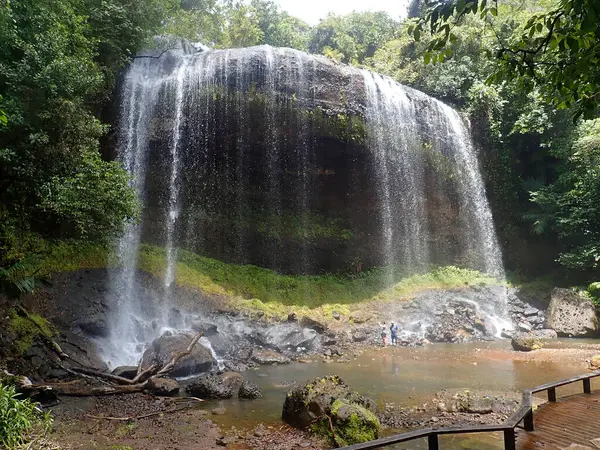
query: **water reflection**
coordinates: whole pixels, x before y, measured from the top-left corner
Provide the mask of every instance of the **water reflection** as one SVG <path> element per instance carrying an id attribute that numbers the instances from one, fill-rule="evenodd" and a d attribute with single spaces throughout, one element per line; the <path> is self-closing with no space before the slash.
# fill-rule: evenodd
<path id="1" fill-rule="evenodd" d="M 237 428 L 254 426 L 258 422 L 277 423 L 280 419 L 281 409 L 287 392 L 293 383 L 299 384 L 319 376 L 337 374 L 355 390 L 373 398 L 381 405 L 392 402 L 404 407 L 421 405 L 442 389 L 453 389 L 468 388 L 472 390 L 515 392 L 544 383 L 570 377 L 582 373 L 582 366 L 555 362 L 521 361 L 513 360 L 507 351 L 510 345 L 506 340 L 488 343 L 432 345 L 417 349 L 393 348 L 366 351 L 352 359 L 350 363 L 325 363 L 320 361 L 309 364 L 296 363 L 282 366 L 264 366 L 257 370 L 246 372 L 243 376 L 262 387 L 264 398 L 251 401 L 229 400 L 215 403 L 228 409 L 228 414 L 216 420 L 226 429 L 234 424 Z M 441 448 L 487 450 L 504 448 L 500 432 L 470 435 L 440 437 Z M 412 442 L 408 445 L 391 447 L 400 449 L 415 448 L 427 448 L 425 440 Z M 580 392 L 581 387 L 574 386 L 562 388 L 558 395 Z M 485 357 L 480 357 L 480 351 L 485 351 Z"/>

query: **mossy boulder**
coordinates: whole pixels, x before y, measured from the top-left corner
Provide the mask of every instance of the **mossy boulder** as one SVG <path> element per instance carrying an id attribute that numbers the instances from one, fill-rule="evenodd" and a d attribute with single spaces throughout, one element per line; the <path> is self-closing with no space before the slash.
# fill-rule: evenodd
<path id="1" fill-rule="evenodd" d="M 595 355 L 597 356 L 594 356 L 590 359 L 589 364 L 591 370 L 600 370 L 600 355 Z"/>
<path id="2" fill-rule="evenodd" d="M 519 334 L 512 337 L 511 344 L 514 350 L 521 351 L 530 351 L 540 349 L 544 346 L 542 340 L 534 335 L 528 334 Z"/>
<path id="3" fill-rule="evenodd" d="M 377 409 L 373 400 L 353 391 L 343 382 L 339 376 L 327 376 L 322 378 L 318 378 L 288 392 L 283 406 L 282 419 L 293 426 L 304 429 L 308 428 L 315 433 L 326 437 L 334 442 L 334 444 L 343 446 L 363 442 L 378 438 L 380 431 L 380 422 L 375 414 Z"/>

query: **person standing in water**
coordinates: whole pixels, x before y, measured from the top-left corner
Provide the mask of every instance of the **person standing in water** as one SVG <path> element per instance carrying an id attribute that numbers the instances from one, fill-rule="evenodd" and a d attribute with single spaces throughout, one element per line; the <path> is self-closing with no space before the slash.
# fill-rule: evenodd
<path id="1" fill-rule="evenodd" d="M 381 333 L 380 333 L 382 340 L 382 346 L 384 347 L 386 346 L 387 328 L 386 322 L 385 321 L 379 324 L 381 328 Z"/>
<path id="2" fill-rule="evenodd" d="M 397 345 L 397 341 L 398 327 L 394 322 L 391 322 L 390 328 L 391 336 L 391 341 L 392 345 Z"/>

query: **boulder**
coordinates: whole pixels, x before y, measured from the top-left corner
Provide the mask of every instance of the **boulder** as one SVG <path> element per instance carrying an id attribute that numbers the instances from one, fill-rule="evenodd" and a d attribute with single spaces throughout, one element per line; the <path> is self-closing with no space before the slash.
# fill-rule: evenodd
<path id="1" fill-rule="evenodd" d="M 541 340 L 547 340 L 556 339 L 558 336 L 556 331 L 552 329 L 539 329 L 541 330 L 536 330 L 529 333 L 527 334 L 529 335 L 537 338 Z"/>
<path id="2" fill-rule="evenodd" d="M 244 380 L 241 385 L 238 391 L 238 397 L 244 399 L 254 399 L 262 397 L 262 392 L 258 386 L 250 382 Z"/>
<path id="3" fill-rule="evenodd" d="M 294 323 L 285 323 L 270 327 L 266 332 L 258 332 L 253 336 L 253 340 L 259 345 L 282 352 L 285 351 L 296 351 L 299 349 L 313 350 L 318 344 L 318 334 L 315 330 L 301 327 Z"/>
<path id="4" fill-rule="evenodd" d="M 277 352 L 270 350 L 254 350 L 252 353 L 251 360 L 256 363 L 261 365 L 278 364 L 286 364 L 290 362 L 290 359 L 283 355 Z"/>
<path id="5" fill-rule="evenodd" d="M 148 382 L 146 386 L 146 390 L 153 394 L 157 396 L 174 396 L 179 393 L 180 387 L 177 381 L 171 379 L 161 378 L 151 378 Z"/>
<path id="6" fill-rule="evenodd" d="M 112 375 L 118 376 L 132 380 L 133 379 L 137 376 L 138 367 L 136 366 L 120 366 L 116 368 L 112 371 Z"/>
<path id="7" fill-rule="evenodd" d="M 218 333 L 217 325 L 207 322 L 199 320 L 195 320 L 190 323 L 190 328 L 196 332 L 203 332 L 205 337 L 213 336 Z"/>
<path id="8" fill-rule="evenodd" d="M 592 357 L 590 361 L 589 362 L 590 369 L 595 370 L 599 370 L 600 368 L 600 355 L 595 355 L 597 356 Z"/>
<path id="9" fill-rule="evenodd" d="M 588 336 L 596 334 L 599 328 L 596 314 L 596 310 L 591 300 L 584 298 L 572 291 L 567 289 L 556 288 L 552 291 L 550 304 L 547 316 L 547 323 L 548 327 L 555 330 L 559 336 Z"/>
<path id="10" fill-rule="evenodd" d="M 109 329 L 108 324 L 104 317 L 101 317 L 94 317 L 86 320 L 86 319 L 78 322 L 78 326 L 84 333 L 92 337 L 109 337 Z"/>
<path id="11" fill-rule="evenodd" d="M 319 333 L 322 334 L 326 331 L 327 327 L 321 323 L 307 316 L 303 316 L 300 321 L 300 325 L 305 328 L 308 328 L 314 330 Z"/>
<path id="12" fill-rule="evenodd" d="M 186 388 L 186 392 L 191 395 L 203 399 L 228 399 L 233 397 L 239 390 L 243 382 L 243 378 L 239 373 L 231 372 L 226 372 L 221 374 L 210 373 L 201 375 L 190 382 Z"/>
<path id="13" fill-rule="evenodd" d="M 310 428 L 315 433 L 332 439 L 329 418 L 333 427 L 338 445 L 346 446 L 378 438 L 380 430 L 380 424 L 375 414 L 376 408 L 374 401 L 353 391 L 337 376 L 326 376 L 307 383 L 288 392 L 282 409 L 282 419 L 291 425 L 301 429 Z"/>
<path id="14" fill-rule="evenodd" d="M 514 350 L 521 351 L 530 351 L 542 348 L 543 346 L 541 339 L 534 336 L 529 333 L 525 334 L 515 334 L 511 340 L 511 344 Z"/>
<path id="15" fill-rule="evenodd" d="M 186 350 L 193 336 L 188 334 L 176 334 L 171 336 L 164 335 L 152 342 L 150 346 L 144 353 L 142 357 L 142 371 L 154 364 L 162 366 L 169 362 L 175 354 Z M 211 351 L 198 342 L 193 348 L 191 353 L 178 361 L 170 374 L 175 377 L 184 377 L 206 372 L 210 371 L 216 366 L 216 362 L 213 357 Z"/>
<path id="16" fill-rule="evenodd" d="M 352 333 L 352 340 L 355 342 L 362 342 L 366 340 L 367 340 L 367 336 L 365 332 L 363 331 L 358 330 Z"/>
<path id="17" fill-rule="evenodd" d="M 332 314 L 333 319 L 338 320 L 342 319 L 341 318 L 341 316 L 339 312 L 335 311 L 333 311 Z"/>
<path id="18" fill-rule="evenodd" d="M 520 331 L 529 332 L 533 330 L 532 325 L 528 322 L 523 321 L 518 323 L 517 327 L 519 330 Z"/>

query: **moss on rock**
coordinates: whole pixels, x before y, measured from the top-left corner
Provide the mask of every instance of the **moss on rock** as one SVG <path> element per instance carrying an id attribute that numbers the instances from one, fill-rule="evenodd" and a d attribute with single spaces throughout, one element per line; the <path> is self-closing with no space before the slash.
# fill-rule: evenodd
<path id="1" fill-rule="evenodd" d="M 327 376 L 314 380 L 292 390 L 287 394 L 282 413 L 282 419 L 288 423 L 299 428 L 308 428 L 314 433 L 327 438 L 337 445 L 349 445 L 375 439 L 379 436 L 380 424 L 376 414 L 376 405 L 372 400 L 353 391 L 343 382 L 339 376 Z"/>
<path id="2" fill-rule="evenodd" d="M 344 400 L 338 399 L 331 405 L 331 415 L 334 426 L 336 444 L 345 446 L 377 439 L 380 431 L 380 423 L 376 415 L 367 409 L 359 405 L 349 403 Z"/>
<path id="3" fill-rule="evenodd" d="M 42 317 L 36 314 L 30 314 L 29 317 L 24 317 L 15 309 L 9 309 L 8 314 L 9 320 L 8 325 L 9 331 L 16 336 L 15 343 L 16 349 L 19 353 L 23 353 L 29 349 L 38 338 L 53 338 L 57 333 L 56 329 L 52 325 L 52 324 Z"/>

